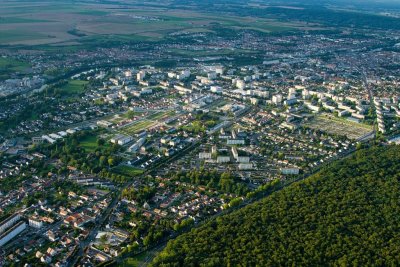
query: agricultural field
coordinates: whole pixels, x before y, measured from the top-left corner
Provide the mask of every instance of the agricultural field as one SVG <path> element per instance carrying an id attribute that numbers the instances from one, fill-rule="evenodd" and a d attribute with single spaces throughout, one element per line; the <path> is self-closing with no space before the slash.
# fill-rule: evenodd
<path id="1" fill-rule="evenodd" d="M 147 41 L 152 42 L 162 40 L 166 37 L 177 36 L 190 33 L 215 33 L 216 29 L 227 29 L 234 30 L 249 29 L 265 33 L 291 30 L 304 27 L 299 23 L 279 22 L 271 19 L 244 17 L 226 14 L 222 15 L 185 9 L 171 3 L 156 2 L 151 4 L 147 4 L 140 1 L 124 1 L 106 2 L 100 5 L 96 2 L 63 0 L 59 1 L 45 1 L 40 0 L 31 2 L 12 0 L 3 0 L 0 9 L 0 45 L 19 45 L 88 46 L 113 40 L 123 42 Z M 107 39 L 107 35 L 111 35 L 112 39 Z"/>
<path id="2" fill-rule="evenodd" d="M 366 135 L 374 129 L 371 126 L 359 123 L 349 121 L 343 118 L 337 118 L 332 115 L 323 113 L 316 116 L 310 121 L 302 125 L 312 129 L 319 130 L 332 134 L 346 136 L 351 139 L 355 140 Z"/>

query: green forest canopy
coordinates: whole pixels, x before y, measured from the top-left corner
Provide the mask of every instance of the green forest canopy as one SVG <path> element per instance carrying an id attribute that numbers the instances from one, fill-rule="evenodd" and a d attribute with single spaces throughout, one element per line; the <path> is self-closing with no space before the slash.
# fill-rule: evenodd
<path id="1" fill-rule="evenodd" d="M 334 266 L 397 266 L 400 260 L 400 146 L 384 146 L 359 151 L 351 157 L 335 163 L 304 181 L 292 185 L 240 210 L 212 221 L 169 242 L 167 246 L 152 262 L 152 266 Z"/>

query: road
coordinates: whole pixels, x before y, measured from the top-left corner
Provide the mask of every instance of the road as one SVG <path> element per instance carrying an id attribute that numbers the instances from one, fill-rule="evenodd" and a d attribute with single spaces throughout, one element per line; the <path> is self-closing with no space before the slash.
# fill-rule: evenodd
<path id="1" fill-rule="evenodd" d="M 97 234 L 101 227 L 102 227 L 113 211 L 118 203 L 119 197 L 122 190 L 121 190 L 115 194 L 111 203 L 103 213 L 101 217 L 95 221 L 95 228 L 91 229 L 89 234 L 87 238 L 81 242 L 79 243 L 79 247 L 77 252 L 70 261 L 67 265 L 67 267 L 69 267 L 77 265 L 78 263 L 79 258 L 84 255 L 85 250 L 95 238 Z"/>
<path id="2" fill-rule="evenodd" d="M 136 181 L 132 181 L 127 183 L 117 191 L 114 193 L 113 199 L 111 203 L 103 213 L 100 218 L 96 220 L 94 228 L 90 230 L 90 232 L 87 238 L 79 244 L 79 248 L 77 252 L 70 261 L 67 266 L 68 267 L 76 266 L 81 256 L 83 256 L 86 249 L 95 238 L 97 234 L 100 229 L 106 222 L 111 214 L 115 209 L 119 201 L 121 193 L 122 193 L 123 189 L 130 187 Z M 171 158 L 157 166 L 157 167 L 161 167 L 163 165 L 167 164 L 172 161 L 175 160 L 198 145 L 200 141 L 198 141 L 193 144 L 185 148 L 180 152 L 172 156 Z M 152 169 L 148 169 L 150 170 L 145 171 L 142 175 L 137 177 L 137 178 L 146 176 Z"/>

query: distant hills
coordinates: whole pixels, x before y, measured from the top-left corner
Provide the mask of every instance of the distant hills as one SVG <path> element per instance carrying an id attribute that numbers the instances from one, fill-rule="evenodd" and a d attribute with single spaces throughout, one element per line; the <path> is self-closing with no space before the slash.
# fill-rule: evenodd
<path id="1" fill-rule="evenodd" d="M 240 210 L 212 221 L 168 243 L 167 247 L 155 258 L 151 266 L 396 266 L 400 261 L 400 146 L 387 146 L 361 150 L 350 157 L 335 163 L 304 181 L 292 185 Z"/>

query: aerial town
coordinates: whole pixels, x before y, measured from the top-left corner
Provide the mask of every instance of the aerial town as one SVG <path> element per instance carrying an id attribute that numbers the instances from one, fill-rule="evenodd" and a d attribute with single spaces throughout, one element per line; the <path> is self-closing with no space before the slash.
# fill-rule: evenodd
<path id="1" fill-rule="evenodd" d="M 326 163 L 354 151 L 358 145 L 376 138 L 386 141 L 399 142 L 389 137 L 400 135 L 400 121 L 399 96 L 390 91 L 382 95 L 370 95 L 370 85 L 382 82 L 334 76 L 328 80 L 317 79 L 317 73 L 329 73 L 329 66 L 319 65 L 305 72 L 314 72 L 313 76 L 298 72 L 283 79 L 280 73 L 289 71 L 292 64 L 298 64 L 296 59 L 278 59 L 266 61 L 262 64 L 237 67 L 231 65 L 199 63 L 192 67 L 164 69 L 146 65 L 138 68 L 114 68 L 107 70 L 92 69 L 72 76 L 68 83 L 84 82 L 88 89 L 68 110 L 64 103 L 58 103 L 60 108 L 43 114 L 37 120 L 19 123 L 11 132 L 19 137 L 7 138 L 2 142 L 0 209 L 2 217 L 0 242 L 3 262 L 27 261 L 63 266 L 72 260 L 95 264 L 157 244 L 192 224 L 196 224 L 252 198 L 258 193 L 276 184 L 289 182 L 301 175 L 308 175 Z"/>
<path id="2" fill-rule="evenodd" d="M 112 261 L 120 262 L 143 251 L 153 249 L 197 225 L 258 199 L 272 190 L 305 178 L 338 159 L 343 158 L 371 142 L 400 144 L 400 98 L 398 69 L 386 67 L 400 61 L 400 33 L 387 34 L 373 31 L 266 35 L 244 30 L 236 36 L 223 38 L 202 33 L 181 33 L 177 41 L 151 45 L 140 44 L 68 52 L 68 58 L 62 52 L 50 56 L 34 53 L 19 54 L 1 51 L 1 59 L 30 61 L 29 72 L 16 72 L 0 82 L 0 266 L 17 266 L 22 262 L 28 266 L 93 266 Z M 205 50 L 215 52 L 210 56 L 188 52 Z M 219 53 L 223 50 L 236 51 L 235 55 Z M 136 17 L 154 21 L 155 17 Z M 170 67 L 168 61 L 180 62 Z M 197 42 L 182 41 L 191 39 Z"/>

